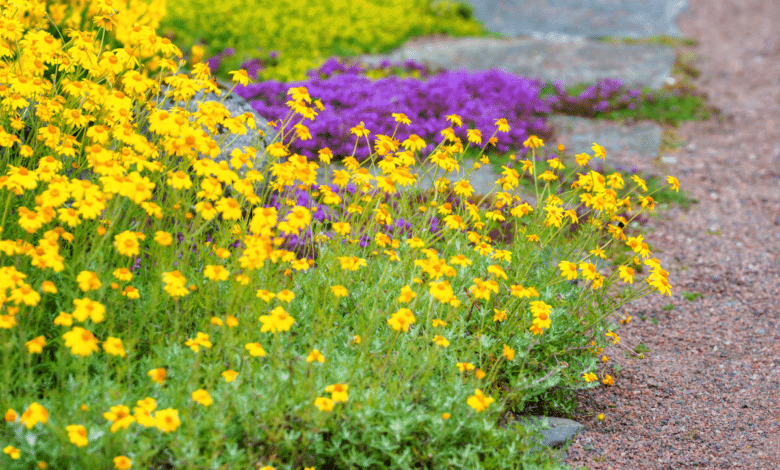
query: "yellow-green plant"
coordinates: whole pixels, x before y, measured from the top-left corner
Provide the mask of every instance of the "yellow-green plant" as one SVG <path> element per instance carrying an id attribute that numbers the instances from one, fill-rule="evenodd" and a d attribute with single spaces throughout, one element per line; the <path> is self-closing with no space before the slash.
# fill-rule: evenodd
<path id="1" fill-rule="evenodd" d="M 459 36 L 475 36 L 487 34 L 484 28 L 475 19 L 458 14 L 458 9 L 448 2 L 437 2 L 433 6 L 427 1 L 414 0 L 378 1 L 330 0 L 316 1 L 284 0 L 280 1 L 234 0 L 215 2 L 200 0 L 184 0 L 168 3 L 166 16 L 162 21 L 163 31 L 170 32 L 185 51 L 195 47 L 195 55 L 214 56 L 229 48 L 235 52 L 225 63 L 225 70 L 234 70 L 244 60 L 252 58 L 265 58 L 273 51 L 278 53 L 275 64 L 262 71 L 258 79 L 288 81 L 305 79 L 308 71 L 317 67 L 330 56 L 352 56 L 364 53 L 384 53 L 398 46 L 411 37 L 434 33 L 446 33 Z"/>
<path id="2" fill-rule="evenodd" d="M 394 135 L 368 139 L 370 131 L 357 123 L 355 152 L 344 160 L 349 169 L 330 172 L 331 186 L 315 184 L 318 165 L 288 151 L 291 140 L 308 138 L 305 119 L 315 119 L 321 105 L 302 88 L 290 88 L 290 116 L 276 124 L 279 139 L 264 150 L 269 164 L 255 166 L 255 149 L 233 152 L 227 160 L 214 161 L 228 138 L 254 128 L 251 115 L 231 116 L 219 103 L 192 103 L 195 92 L 214 88 L 206 68 L 178 74 L 175 47 L 161 40 L 148 26 L 132 30 L 124 44 L 104 29 L 66 32 L 69 40 L 41 31 L 32 20 L 40 4 L 5 2 L 2 9 L 0 79 L 0 211 L 0 405 L 4 410 L 2 468 L 250 468 L 497 468 L 554 467 L 550 452 L 539 448 L 524 426 L 499 427 L 506 407 L 520 407 L 556 385 L 575 388 L 615 382 L 596 356 L 606 341 L 619 342 L 608 317 L 627 302 L 654 291 L 670 293 L 668 277 L 640 235 L 622 233 L 630 218 L 653 208 L 641 178 L 624 198 L 616 194 L 626 183 L 618 176 L 586 171 L 570 189 L 555 184 L 565 169 L 559 161 L 536 162 L 532 155 L 544 143 L 534 136 L 523 144 L 533 150 L 521 168 L 535 177 L 534 206 L 517 193 L 519 171 L 507 167 L 492 198 L 477 198 L 468 180 L 449 181 L 469 146 L 483 144 L 480 130 L 470 129 L 466 148 L 449 127 L 441 132 L 448 138 L 428 156 L 429 166 L 418 168 L 423 139 L 400 130 L 412 123 L 400 113 Z M 377 176 L 353 157 L 365 140 Z M 108 50 L 84 38 L 116 39 L 123 46 Z M 631 265 L 610 262 L 627 249 L 636 254 Z M 327 148 L 320 150 L 320 163 L 327 164 L 333 156 Z M 217 142 L 213 137 L 218 125 L 230 131 Z M 586 169 L 590 156 L 581 153 L 576 163 Z M 650 273 L 640 277 L 636 265 L 649 266 Z M 422 190 L 420 179 L 429 179 L 434 189 Z M 235 71 L 234 80 L 246 83 L 246 73 Z M 509 128 L 501 118 L 493 135 Z M 449 115 L 451 126 L 462 125 L 458 115 Z M 641 208 L 632 212 L 632 196 Z"/>

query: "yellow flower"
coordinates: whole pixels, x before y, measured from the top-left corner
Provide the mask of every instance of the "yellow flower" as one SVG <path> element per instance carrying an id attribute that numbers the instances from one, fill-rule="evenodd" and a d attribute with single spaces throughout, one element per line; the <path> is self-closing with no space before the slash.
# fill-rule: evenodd
<path id="1" fill-rule="evenodd" d="M 227 326 L 232 328 L 238 326 L 239 322 L 237 318 L 234 316 L 230 316 L 226 317 L 225 322 Z"/>
<path id="2" fill-rule="evenodd" d="M 577 265 L 574 263 L 565 260 L 560 262 L 558 266 L 561 272 L 561 276 L 566 277 L 567 280 L 572 280 L 576 279 L 577 275 Z"/>
<path id="3" fill-rule="evenodd" d="M 9 455 L 11 458 L 15 460 L 20 458 L 20 450 L 11 446 L 6 446 L 3 450 L 4 453 Z"/>
<path id="4" fill-rule="evenodd" d="M 276 294 L 263 289 L 264 290 L 258 290 L 256 293 L 256 297 L 260 298 L 265 301 L 267 302 L 275 298 Z"/>
<path id="5" fill-rule="evenodd" d="M 589 154 L 585 153 L 582 153 L 575 155 L 575 159 L 576 163 L 580 166 L 585 166 L 588 164 L 591 157 Z"/>
<path id="6" fill-rule="evenodd" d="M 277 297 L 280 301 L 288 303 L 292 301 L 295 295 L 294 293 L 286 289 L 283 290 L 277 293 Z"/>
<path id="7" fill-rule="evenodd" d="M 588 383 L 594 381 L 596 381 L 598 378 L 595 373 L 583 373 L 583 379 Z"/>
<path id="8" fill-rule="evenodd" d="M 328 385 L 325 389 L 326 392 L 330 393 L 330 397 L 333 402 L 337 403 L 341 401 L 346 402 L 349 397 L 347 390 L 349 390 L 349 385 L 345 384 L 334 384 L 332 385 Z"/>
<path id="9" fill-rule="evenodd" d="M 501 118 L 496 121 L 495 124 L 500 132 L 509 132 L 510 130 L 510 126 L 509 126 L 507 121 L 505 118 Z"/>
<path id="10" fill-rule="evenodd" d="M 404 285 L 401 290 L 401 293 L 398 299 L 399 302 L 406 303 L 410 302 L 414 298 L 418 295 L 413 291 L 409 285 Z"/>
<path id="11" fill-rule="evenodd" d="M 167 246 L 171 244 L 173 240 L 172 235 L 166 232 L 162 231 L 156 231 L 154 240 L 160 245 L 163 246 Z"/>
<path id="12" fill-rule="evenodd" d="M 242 69 L 238 70 L 234 70 L 228 73 L 233 77 L 233 81 L 239 83 L 244 86 L 249 85 L 249 75 L 246 70 Z"/>
<path id="13" fill-rule="evenodd" d="M 27 346 L 28 353 L 32 354 L 36 353 L 38 354 L 42 353 L 42 348 L 46 345 L 46 341 L 44 336 L 39 336 L 25 343 L 26 348 Z"/>
<path id="14" fill-rule="evenodd" d="M 531 135 L 524 141 L 523 146 L 527 148 L 527 147 L 536 148 L 544 146 L 543 140 L 534 135 Z"/>
<path id="15" fill-rule="evenodd" d="M 221 376 L 224 378 L 226 382 L 231 382 L 235 380 L 238 375 L 238 372 L 231 370 L 227 370 L 223 372 L 222 371 Z"/>
<path id="16" fill-rule="evenodd" d="M 457 363 L 456 364 L 460 372 L 464 372 L 476 369 L 474 365 L 470 363 L 459 363 L 461 362 Z"/>
<path id="17" fill-rule="evenodd" d="M 619 275 L 622 280 L 627 283 L 632 284 L 633 282 L 633 278 L 635 271 L 633 268 L 624 266 L 619 266 Z"/>
<path id="18" fill-rule="evenodd" d="M 103 321 L 105 317 L 105 307 L 99 302 L 91 300 L 87 298 L 83 298 L 81 299 L 73 299 L 73 303 L 76 307 L 72 313 L 72 316 L 78 321 L 83 323 L 88 317 L 95 323 L 99 323 Z"/>
<path id="19" fill-rule="evenodd" d="M 450 343 L 447 339 L 440 335 L 435 335 L 433 339 L 433 343 L 434 342 L 438 345 L 443 347 L 447 347 Z"/>
<path id="20" fill-rule="evenodd" d="M 118 456 L 113 459 L 114 466 L 118 470 L 129 470 L 132 466 L 132 460 L 125 456 Z"/>
<path id="21" fill-rule="evenodd" d="M 166 380 L 167 373 L 166 369 L 162 368 L 157 368 L 149 371 L 147 374 L 153 382 L 160 384 L 164 384 L 165 378 Z"/>
<path id="22" fill-rule="evenodd" d="M 15 316 L 11 315 L 0 315 L 0 328 L 7 329 L 9 329 L 16 325 L 17 323 Z"/>
<path id="23" fill-rule="evenodd" d="M 324 355 L 322 355 L 320 351 L 316 349 L 313 349 L 309 354 L 306 359 L 306 361 L 310 363 L 314 361 L 321 362 L 319 363 L 324 363 L 325 359 Z"/>
<path id="24" fill-rule="evenodd" d="M 514 359 L 515 355 L 515 350 L 508 346 L 508 345 L 504 344 L 503 348 L 503 352 L 502 354 L 510 361 Z"/>
<path id="25" fill-rule="evenodd" d="M 435 327 L 443 326 L 447 326 L 447 322 L 437 318 L 432 321 L 432 326 Z"/>
<path id="26" fill-rule="evenodd" d="M 123 405 L 119 405 L 110 407 L 110 411 L 103 414 L 104 418 L 112 422 L 113 423 L 110 430 L 113 433 L 120 429 L 126 429 L 135 421 L 134 417 L 130 415 L 130 411 L 128 407 Z"/>
<path id="27" fill-rule="evenodd" d="M 70 442 L 79 447 L 83 447 L 88 445 L 87 430 L 83 425 L 67 425 L 66 428 Z"/>
<path id="28" fill-rule="evenodd" d="M 271 333 L 275 333 L 279 331 L 288 331 L 295 322 L 295 319 L 286 312 L 281 306 L 277 306 L 272 310 L 270 315 L 266 315 L 259 317 L 259 321 L 263 324 L 260 331 L 263 332 L 270 331 Z"/>
<path id="29" fill-rule="evenodd" d="M 355 271 L 362 266 L 367 266 L 365 259 L 356 257 L 339 257 L 339 261 L 342 269 L 344 270 Z"/>
<path id="30" fill-rule="evenodd" d="M 17 418 L 18 417 L 16 412 L 12 409 L 8 409 L 5 414 L 4 418 L 6 422 L 14 422 Z"/>
<path id="31" fill-rule="evenodd" d="M 614 378 L 613 378 L 609 375 L 605 375 L 604 379 L 602 381 L 605 385 L 610 386 L 614 385 Z"/>
<path id="32" fill-rule="evenodd" d="M 397 331 L 403 330 L 404 332 L 408 332 L 410 325 L 416 322 L 416 319 L 410 309 L 405 308 L 401 308 L 396 312 L 391 315 L 391 318 L 387 320 L 387 324 Z"/>
<path id="33" fill-rule="evenodd" d="M 339 297 L 344 297 L 348 295 L 348 291 L 344 286 L 338 285 L 334 285 L 336 286 L 331 286 L 330 288 L 334 296 Z"/>
<path id="34" fill-rule="evenodd" d="M 598 415 L 598 419 L 599 421 L 603 421 L 605 417 L 606 416 L 602 413 Z"/>
<path id="35" fill-rule="evenodd" d="M 38 422 L 44 423 L 48 422 L 49 414 L 45 408 L 36 402 L 33 402 L 21 416 L 20 420 L 28 429 L 32 429 Z"/>
<path id="36" fill-rule="evenodd" d="M 443 420 L 446 420 L 450 418 L 451 417 L 450 413 L 443 413 L 441 417 L 442 417 Z"/>
<path id="37" fill-rule="evenodd" d="M 262 347 L 259 343 L 248 343 L 244 346 L 249 352 L 251 356 L 258 357 L 262 357 L 266 356 L 266 353 Z"/>
<path id="38" fill-rule="evenodd" d="M 594 143 L 593 144 L 592 149 L 596 158 L 601 158 L 603 161 L 605 158 L 605 149 L 601 145 Z"/>
<path id="39" fill-rule="evenodd" d="M 193 392 L 191 396 L 193 400 L 206 407 L 210 406 L 213 402 L 212 398 L 207 391 L 203 389 L 200 389 Z"/>
<path id="40" fill-rule="evenodd" d="M 424 149 L 428 144 L 421 138 L 415 134 L 412 134 L 402 143 L 403 147 L 410 151 L 414 152 L 415 151 Z"/>
<path id="41" fill-rule="evenodd" d="M 350 133 L 355 134 L 358 138 L 362 136 L 369 136 L 367 135 L 371 132 L 364 127 L 364 122 L 362 121 L 361 120 L 360 124 L 350 129 Z"/>
<path id="42" fill-rule="evenodd" d="M 456 114 L 451 114 L 453 115 L 447 115 L 445 118 L 453 124 L 451 125 L 462 126 L 462 121 L 460 116 Z"/>
<path id="43" fill-rule="evenodd" d="M 83 357 L 89 356 L 94 352 L 98 352 L 99 350 L 97 338 L 89 331 L 79 327 L 75 327 L 71 330 L 63 335 L 66 347 L 70 348 L 73 354 Z"/>
<path id="44" fill-rule="evenodd" d="M 507 311 L 505 310 L 500 310 L 494 309 L 494 313 L 493 320 L 495 322 L 502 322 L 506 320 L 507 316 Z"/>
<path id="45" fill-rule="evenodd" d="M 489 405 L 495 401 L 492 397 L 486 397 L 480 389 L 475 389 L 475 395 L 468 398 L 467 404 L 473 408 L 478 412 L 484 411 Z"/>
<path id="46" fill-rule="evenodd" d="M 679 182 L 677 178 L 671 176 L 667 176 L 667 181 L 669 184 L 671 188 L 675 190 L 675 192 L 679 192 Z"/>
<path id="47" fill-rule="evenodd" d="M 184 343 L 188 346 L 195 352 L 199 352 L 199 349 L 201 346 L 205 348 L 211 348 L 212 344 L 209 340 L 209 335 L 201 332 L 198 332 L 195 339 L 189 339 Z"/>
<path id="48" fill-rule="evenodd" d="M 391 115 L 396 120 L 394 121 L 408 125 L 412 124 L 411 123 L 411 122 L 407 116 L 405 114 L 401 113 L 392 113 Z"/>
<path id="49" fill-rule="evenodd" d="M 314 404 L 320 411 L 332 411 L 334 407 L 334 403 L 331 399 L 324 397 L 316 397 Z"/>
<path id="50" fill-rule="evenodd" d="M 114 237 L 114 244 L 117 250 L 121 255 L 128 256 L 135 256 L 139 254 L 140 250 L 140 246 L 138 240 L 139 238 L 144 239 L 143 234 L 139 237 L 136 232 L 124 231 Z"/>
<path id="51" fill-rule="evenodd" d="M 96 290 L 101 287 L 102 284 L 95 273 L 90 271 L 83 271 L 78 274 L 77 279 L 76 279 L 80 289 L 85 292 L 92 290 Z"/>
<path id="52" fill-rule="evenodd" d="M 155 415 L 155 420 L 158 428 L 162 431 L 166 433 L 174 431 L 180 426 L 181 422 L 178 415 L 178 411 L 174 409 L 167 409 L 158 411 Z"/>
<path id="53" fill-rule="evenodd" d="M 115 356 L 126 357 L 127 355 L 122 343 L 121 339 L 112 337 L 108 337 L 103 343 L 103 348 L 107 353 Z"/>
<path id="54" fill-rule="evenodd" d="M 617 336 L 614 332 L 608 331 L 610 332 L 605 333 L 605 336 L 612 338 L 613 342 L 613 344 L 616 344 L 620 342 L 620 339 L 618 335 Z"/>

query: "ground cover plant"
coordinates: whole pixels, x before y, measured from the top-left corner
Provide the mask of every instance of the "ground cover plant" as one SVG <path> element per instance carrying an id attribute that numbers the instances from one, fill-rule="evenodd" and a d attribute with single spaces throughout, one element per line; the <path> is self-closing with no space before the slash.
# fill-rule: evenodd
<path id="1" fill-rule="evenodd" d="M 597 144 L 575 162 L 582 171 L 573 185 L 560 185 L 560 176 L 578 170 L 554 160 L 536 161 L 545 144 L 534 135 L 522 142 L 530 153 L 517 170 L 507 168 L 490 199 L 476 200 L 468 180 L 449 181 L 465 152 L 512 128 L 500 117 L 489 128 L 467 130 L 465 142 L 453 133 L 465 124 L 456 112 L 445 117 L 444 140 L 429 152 L 407 115 L 395 113 L 396 126 L 389 135 L 375 135 L 358 121 L 350 128 L 356 140 L 345 170 L 332 171 L 329 186 L 315 184 L 316 169 L 336 157 L 328 148 L 318 149 L 316 162 L 289 150 L 296 140 L 306 140 L 324 105 L 301 86 L 287 89 L 289 114 L 276 123 L 280 139 L 264 150 L 265 166 L 250 148 L 219 156 L 228 138 L 256 127 L 250 115 L 232 116 L 218 103 L 190 103 L 195 91 L 215 89 L 206 67 L 180 74 L 177 48 L 144 23 L 148 10 L 120 10 L 104 0 L 79 10 L 67 5 L 55 19 L 40 2 L 2 4 L 0 80 L 0 205 L 0 335 L 3 468 L 436 468 L 553 468 L 552 452 L 538 447 L 531 432 L 506 420 L 508 410 L 519 410 L 554 387 L 577 388 L 614 384 L 598 352 L 608 341 L 620 342 L 611 316 L 627 303 L 649 293 L 671 294 L 667 275 L 640 234 L 623 228 L 652 209 L 643 184 L 593 170 L 590 161 L 604 156 Z M 534 175 L 535 208 L 515 194 L 521 172 Z M 409 168 L 425 159 L 433 164 L 424 175 L 436 188 L 424 192 Z M 236 82 L 248 84 L 246 70 L 232 73 Z M 490 235 L 502 231 L 515 235 L 501 243 Z M 218 126 L 231 130 L 218 142 L 213 137 Z M 367 166 L 379 168 L 383 175 L 371 179 Z M 162 111 L 158 99 L 174 105 Z"/>
<path id="2" fill-rule="evenodd" d="M 264 1 L 259 0 L 218 2 L 199 0 L 185 0 L 166 3 L 166 14 L 161 26 L 164 33 L 192 55 L 203 57 L 213 57 L 221 55 L 224 60 L 219 68 L 211 69 L 216 75 L 227 79 L 227 71 L 237 69 L 242 61 L 253 59 L 265 59 L 268 65 L 261 72 L 261 80 L 291 81 L 305 79 L 308 71 L 319 66 L 323 61 L 332 56 L 348 57 L 365 53 L 385 53 L 399 46 L 411 37 L 440 33 L 456 36 L 482 36 L 491 35 L 471 14 L 470 8 L 465 4 L 447 1 L 401 0 L 390 2 L 371 0 L 356 2 L 345 0 L 326 0 L 314 2 L 290 0 Z"/>

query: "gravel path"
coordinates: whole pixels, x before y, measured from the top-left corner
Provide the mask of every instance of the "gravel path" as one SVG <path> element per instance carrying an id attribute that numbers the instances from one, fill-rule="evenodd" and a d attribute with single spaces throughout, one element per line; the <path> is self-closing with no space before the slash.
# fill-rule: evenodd
<path id="1" fill-rule="evenodd" d="M 676 156 L 677 163 L 668 169 L 700 201 L 687 212 L 676 208 L 649 222 L 647 239 L 668 271 L 674 294 L 671 299 L 654 296 L 635 303 L 627 311 L 635 320 L 619 331 L 624 345 L 644 344 L 649 348 L 645 361 L 629 360 L 615 347 L 604 352 L 621 367 L 614 386 L 581 393 L 580 421 L 588 425 L 569 448 L 566 462 L 574 468 L 586 465 L 589 469 L 780 468 L 780 306 L 780 137 L 780 32 L 775 24 L 780 15 L 780 3 L 775 0 L 690 0 L 689 10 L 677 22 L 685 36 L 699 39 L 701 45 L 689 49 L 705 58 L 700 65 L 702 75 L 696 84 L 728 117 L 727 122 L 687 123 L 679 131 L 689 142 Z M 682 292 L 701 293 L 704 297 L 691 301 L 681 297 Z M 604 421 L 596 420 L 597 413 L 605 413 Z"/>

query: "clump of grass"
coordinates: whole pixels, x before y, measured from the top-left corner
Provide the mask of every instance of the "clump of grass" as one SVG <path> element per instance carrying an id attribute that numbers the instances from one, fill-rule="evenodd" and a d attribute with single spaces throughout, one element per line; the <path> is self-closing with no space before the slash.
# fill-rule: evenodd
<path id="1" fill-rule="evenodd" d="M 622 227 L 654 208 L 639 181 L 619 198 L 624 182 L 589 168 L 590 158 L 579 158 L 575 185 L 561 186 L 577 169 L 534 159 L 545 143 L 533 135 L 522 144 L 530 151 L 521 172 L 533 176 L 536 205 L 525 203 L 517 192 L 521 171 L 508 169 L 489 198 L 475 203 L 468 179 L 448 180 L 471 147 L 482 145 L 482 132 L 470 128 L 467 143 L 445 129 L 448 139 L 423 156 L 424 140 L 407 130 L 409 119 L 400 112 L 392 135 L 376 135 L 373 144 L 363 123 L 354 125 L 355 147 L 345 170 L 331 171 L 330 185 L 316 185 L 315 171 L 334 157 L 327 147 L 320 150 L 317 163 L 289 151 L 292 141 L 308 138 L 307 120 L 315 120 L 322 104 L 301 87 L 290 88 L 289 116 L 273 124 L 279 132 L 257 166 L 255 148 L 219 156 L 230 136 L 254 130 L 252 115 L 230 116 L 220 104 L 191 102 L 195 92 L 215 88 L 205 67 L 183 75 L 173 59 L 180 51 L 147 26 L 131 26 L 127 37 L 112 37 L 109 28 L 121 30 L 108 2 L 95 5 L 99 30 L 69 31 L 69 41 L 45 28 L 44 11 L 32 3 L 5 10 L 8 55 L 0 62 L 3 158 L 0 170 L 0 358 L 0 403 L 5 411 L 3 468 L 339 468 L 553 468 L 553 453 L 538 446 L 531 431 L 519 425 L 499 427 L 507 409 L 518 409 L 556 388 L 575 389 L 614 384 L 597 354 L 608 341 L 620 342 L 609 317 L 627 303 L 651 293 L 672 294 L 667 275 L 641 235 L 627 236 Z M 431 191 L 422 190 L 409 168 L 425 158 L 433 164 L 422 175 L 434 183 Z M 501 246 L 489 234 L 501 228 L 515 235 Z M 505 119 L 498 119 L 491 137 L 510 130 Z M 627 248 L 635 255 L 628 263 L 614 263 Z M 106 51 L 95 38 L 124 45 Z M 232 74 L 238 83 L 249 81 L 245 70 Z M 452 127 L 464 125 L 454 113 L 446 117 Z M 381 169 L 381 177 L 370 178 L 368 165 Z M 218 126 L 230 130 L 215 141 Z"/>

